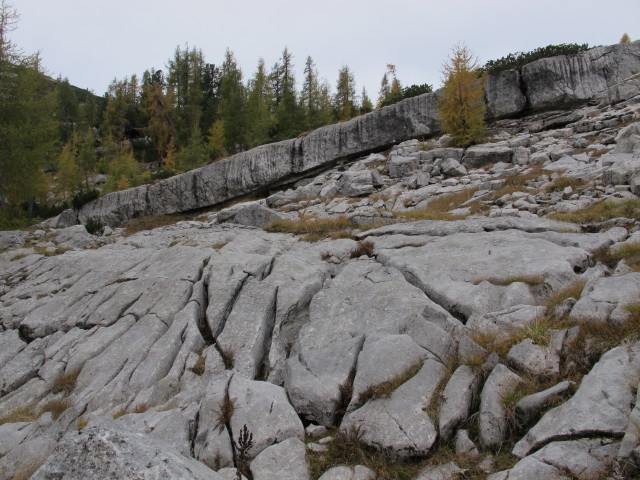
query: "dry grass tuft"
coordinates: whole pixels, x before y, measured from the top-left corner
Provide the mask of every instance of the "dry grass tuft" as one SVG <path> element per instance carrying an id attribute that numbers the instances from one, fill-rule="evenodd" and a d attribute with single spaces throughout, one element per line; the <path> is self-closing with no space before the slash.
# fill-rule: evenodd
<path id="1" fill-rule="evenodd" d="M 384 382 L 373 385 L 371 385 L 359 395 L 359 407 L 370 400 L 389 396 L 400 386 L 415 376 L 420 370 L 422 368 L 423 362 L 416 362 L 415 364 L 411 365 L 403 372 Z"/>
<path id="2" fill-rule="evenodd" d="M 302 235 L 301 240 L 310 242 L 314 242 L 328 237 L 337 238 L 352 237 L 351 233 L 346 231 L 357 228 L 357 225 L 347 217 L 341 216 L 341 217 L 322 219 L 311 217 L 304 217 L 297 220 L 274 220 L 264 227 L 265 231 L 273 233 L 290 233 L 298 235 Z"/>
<path id="3" fill-rule="evenodd" d="M 472 198 L 478 188 L 470 188 L 454 193 L 441 195 L 429 201 L 425 209 L 402 212 L 398 212 L 394 213 L 395 216 L 404 218 L 408 221 L 425 220 L 460 220 L 468 217 L 470 215 L 455 215 L 448 212 L 455 209 Z"/>
<path id="4" fill-rule="evenodd" d="M 7 423 L 11 423 L 30 422 L 37 420 L 39 416 L 33 404 L 29 404 L 14 410 L 4 416 L 0 417 L 0 425 Z"/>
<path id="5" fill-rule="evenodd" d="M 173 214 L 141 217 L 133 219 L 123 225 L 124 229 L 123 236 L 129 236 L 141 231 L 150 230 L 161 227 L 175 224 L 180 221 L 187 220 L 191 220 L 194 218 L 194 214 L 182 213 Z"/>
<path id="6" fill-rule="evenodd" d="M 57 420 L 67 409 L 71 407 L 71 402 L 66 398 L 61 399 L 53 399 L 49 401 L 42 406 L 40 410 L 40 415 L 49 412 L 52 414 L 54 420 Z"/>
<path id="7" fill-rule="evenodd" d="M 55 380 L 51 389 L 51 393 L 55 394 L 59 393 L 63 393 L 65 396 L 69 396 L 73 391 L 76 385 L 77 379 L 80 373 L 80 370 L 73 370 L 75 371 L 63 373 L 57 376 Z"/>
<path id="8" fill-rule="evenodd" d="M 234 413 L 237 400 L 235 398 L 231 398 L 227 392 L 219 403 L 218 408 L 213 410 L 216 416 L 216 427 L 221 434 L 230 424 L 231 420 Z"/>
<path id="9" fill-rule="evenodd" d="M 545 304 L 548 310 L 548 314 L 552 314 L 556 307 L 557 307 L 565 300 L 569 298 L 574 298 L 575 300 L 579 300 L 585 285 L 585 281 L 579 281 L 562 289 L 550 295 L 547 299 Z"/>
<path id="10" fill-rule="evenodd" d="M 229 370 L 234 368 L 235 358 L 235 352 L 229 347 L 225 347 L 219 344 L 218 345 L 218 350 L 222 358 L 225 368 Z"/>
<path id="11" fill-rule="evenodd" d="M 355 248 L 351 250 L 350 254 L 350 258 L 353 259 L 358 258 L 364 255 L 370 258 L 374 256 L 374 250 L 375 246 L 373 242 L 369 240 L 362 240 L 357 244 Z"/>
<path id="12" fill-rule="evenodd" d="M 538 286 L 544 283 L 544 277 L 537 275 L 515 275 L 510 277 L 498 278 L 491 278 L 480 280 L 473 282 L 477 285 L 483 281 L 487 281 L 494 285 L 503 286 L 507 286 L 517 282 L 524 283 L 532 287 Z"/>
<path id="13" fill-rule="evenodd" d="M 636 220 L 640 220 L 640 200 L 636 199 L 631 199 L 623 202 L 604 201 L 578 211 L 570 213 L 551 213 L 546 217 L 555 220 L 571 222 L 581 224 L 585 224 L 603 222 L 615 218 L 628 218 Z"/>
<path id="14" fill-rule="evenodd" d="M 194 374 L 198 376 L 202 376 L 205 372 L 206 361 L 206 357 L 201 353 L 200 353 L 196 362 L 192 368 L 190 369 Z"/>
<path id="15" fill-rule="evenodd" d="M 548 190 L 553 192 L 562 191 L 567 187 L 571 187 L 574 192 L 583 190 L 585 186 L 585 182 L 581 179 L 563 176 L 561 176 L 552 181 L 546 188 Z"/>
<path id="16" fill-rule="evenodd" d="M 640 242 L 638 243 L 633 243 L 624 245 L 613 252 L 612 254 L 613 258 L 624 259 L 627 264 L 633 270 L 637 272 L 640 271 Z"/>

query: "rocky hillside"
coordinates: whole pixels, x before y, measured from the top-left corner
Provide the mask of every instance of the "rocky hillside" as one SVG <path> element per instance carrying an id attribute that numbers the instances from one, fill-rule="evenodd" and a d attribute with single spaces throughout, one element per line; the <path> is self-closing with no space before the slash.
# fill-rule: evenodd
<path id="1" fill-rule="evenodd" d="M 100 236 L 90 235 L 82 224 L 61 229 L 69 214 L 36 231 L 0 232 L 0 478 L 69 479 L 139 478 L 236 479 L 239 472 L 252 479 L 570 479 L 633 478 L 640 466 L 640 205 L 640 89 L 637 84 L 640 43 L 622 47 L 603 47 L 572 58 L 545 59 L 502 76 L 504 97 L 487 95 L 491 107 L 514 90 L 508 84 L 528 85 L 517 112 L 491 124 L 491 141 L 466 149 L 448 148 L 446 136 L 435 137 L 434 96 L 427 95 L 292 141 L 264 147 L 174 179 L 104 197 L 80 211 L 80 219 L 98 218 L 110 224 Z M 117 225 L 140 214 L 188 210 L 275 186 L 282 181 L 288 186 L 262 198 L 180 219 L 152 218 Z M 550 67 L 567 74 L 549 90 L 565 92 L 546 104 L 534 92 Z"/>

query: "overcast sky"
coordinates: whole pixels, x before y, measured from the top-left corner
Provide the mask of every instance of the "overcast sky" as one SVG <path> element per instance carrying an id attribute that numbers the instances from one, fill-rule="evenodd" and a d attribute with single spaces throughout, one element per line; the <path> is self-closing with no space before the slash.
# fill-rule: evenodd
<path id="1" fill-rule="evenodd" d="M 481 63 L 504 56 L 510 52 L 527 51 L 550 44 L 571 43 L 602 45 L 617 43 L 625 31 L 635 40 L 640 38 L 640 0 L 543 0 L 531 1 L 509 0 L 321 0 L 314 2 L 299 0 L 7 0 L 21 14 L 17 29 L 10 38 L 27 53 L 39 51 L 49 75 L 68 77 L 71 83 L 103 95 L 112 79 L 138 75 L 151 68 L 163 69 L 177 46 L 188 44 L 201 49 L 209 63 L 221 64 L 227 47 L 233 51 L 242 69 L 245 81 L 251 77 L 261 56 L 269 68 L 277 61 L 285 45 L 293 55 L 299 84 L 306 57 L 310 55 L 316 63 L 320 76 L 328 80 L 334 89 L 339 67 L 347 64 L 354 73 L 359 93 L 364 85 L 374 101 L 387 63 L 396 64 L 398 79 L 405 85 L 427 83 L 437 88 L 441 85 L 441 66 L 456 43 L 464 42 L 475 52 Z"/>

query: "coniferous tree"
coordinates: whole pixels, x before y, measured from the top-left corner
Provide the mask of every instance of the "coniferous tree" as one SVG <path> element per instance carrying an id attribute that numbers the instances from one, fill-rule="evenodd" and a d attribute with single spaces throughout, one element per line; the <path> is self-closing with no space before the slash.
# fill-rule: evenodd
<path id="1" fill-rule="evenodd" d="M 388 98 L 390 94 L 390 87 L 387 73 L 385 73 L 382 78 L 376 108 L 380 108 L 385 105 L 385 103 Z"/>
<path id="2" fill-rule="evenodd" d="M 271 126 L 271 114 L 269 108 L 271 97 L 267 75 L 263 58 L 258 61 L 258 67 L 253 77 L 248 84 L 248 90 L 246 106 L 246 139 L 247 147 L 251 148 L 255 146 L 263 144 L 269 141 L 269 133 Z"/>
<path id="3" fill-rule="evenodd" d="M 79 117 L 79 105 L 76 95 L 67 78 L 59 77 L 56 82 L 56 116 L 60 126 L 60 136 L 63 143 L 69 142 L 76 128 Z"/>
<path id="4" fill-rule="evenodd" d="M 631 42 L 631 40 L 630 36 L 626 33 L 624 33 L 619 42 L 620 44 L 629 43 Z"/>
<path id="5" fill-rule="evenodd" d="M 82 183 L 82 173 L 78 164 L 78 136 L 75 132 L 66 144 L 62 148 L 59 158 L 58 163 L 56 179 L 56 192 L 58 200 L 64 202 L 69 202 L 73 197 L 75 193 L 81 189 Z"/>
<path id="6" fill-rule="evenodd" d="M 484 119 L 485 112 L 484 93 L 484 79 L 478 75 L 478 65 L 471 51 L 466 45 L 458 45 L 452 49 L 452 54 L 443 66 L 444 81 L 443 92 L 440 108 L 440 114 L 443 132 L 452 135 L 452 145 L 465 147 L 478 142 L 483 138 L 486 129 Z"/>
<path id="7" fill-rule="evenodd" d="M 334 99 L 334 106 L 336 114 L 336 120 L 341 121 L 348 120 L 357 114 L 355 101 L 356 93 L 355 80 L 353 74 L 345 64 L 339 71 L 336 87 L 336 93 Z"/>
<path id="8" fill-rule="evenodd" d="M 311 57 L 309 55 L 305 63 L 304 78 L 300 99 L 300 109 L 301 115 L 304 119 L 305 129 L 309 129 L 316 128 L 322 124 L 319 119 L 320 105 L 320 84 L 316 67 Z"/>
<path id="9" fill-rule="evenodd" d="M 373 105 L 368 95 L 364 86 L 363 85 L 362 94 L 362 99 L 360 109 L 360 114 L 365 114 L 370 112 L 373 111 Z"/>
<path id="10" fill-rule="evenodd" d="M 285 46 L 280 60 L 275 66 L 270 76 L 275 102 L 275 121 L 271 136 L 275 140 L 280 140 L 293 137 L 300 132 L 300 127 L 297 122 L 297 107 L 293 58 L 292 55 Z"/>
<path id="11" fill-rule="evenodd" d="M 220 104 L 219 119 L 223 122 L 225 143 L 225 153 L 235 153 L 243 149 L 245 144 L 245 139 L 244 135 L 245 131 L 244 118 L 245 94 L 242 79 L 242 73 L 232 52 L 227 48 L 225 55 L 225 60 L 222 66 L 220 85 Z"/>
<path id="12" fill-rule="evenodd" d="M 153 148 L 151 150 L 149 160 L 158 162 L 166 156 L 169 144 L 173 140 L 176 135 L 175 127 L 172 117 L 172 111 L 174 100 L 174 94 L 172 90 L 165 91 L 164 77 L 161 71 L 146 71 L 143 77 L 141 104 L 142 114 L 145 120 L 145 125 L 142 129 L 145 134 L 150 138 Z"/>

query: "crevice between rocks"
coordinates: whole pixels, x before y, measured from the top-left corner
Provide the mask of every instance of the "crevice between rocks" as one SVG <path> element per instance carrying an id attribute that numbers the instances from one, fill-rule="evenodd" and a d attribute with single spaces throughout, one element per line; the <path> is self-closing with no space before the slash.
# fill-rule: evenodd
<path id="1" fill-rule="evenodd" d="M 623 438 L 626 432 L 615 433 L 597 430 L 586 430 L 575 434 L 557 435 L 534 444 L 526 455 L 521 458 L 532 455 L 546 446 L 552 443 L 562 441 L 576 441 L 586 439 L 606 438 L 608 439 L 619 440 Z"/>

